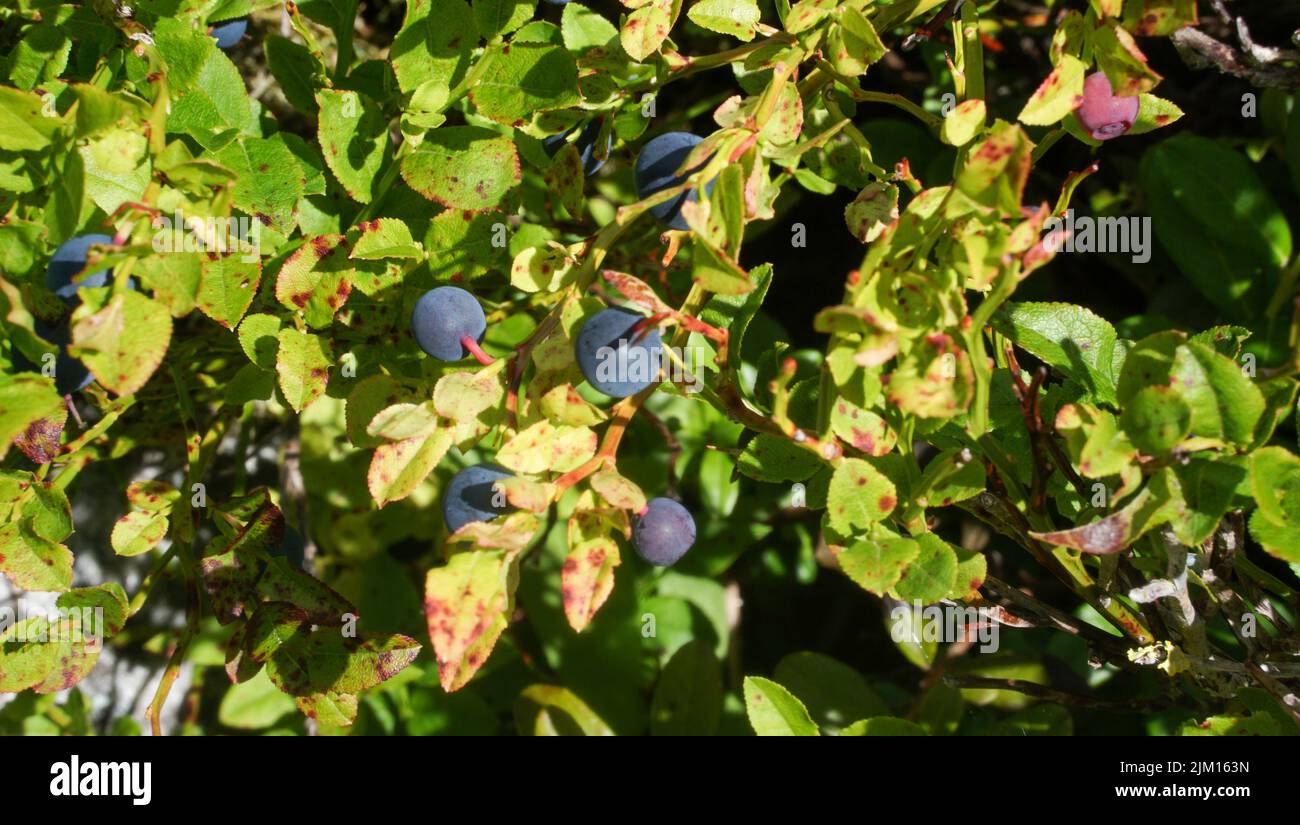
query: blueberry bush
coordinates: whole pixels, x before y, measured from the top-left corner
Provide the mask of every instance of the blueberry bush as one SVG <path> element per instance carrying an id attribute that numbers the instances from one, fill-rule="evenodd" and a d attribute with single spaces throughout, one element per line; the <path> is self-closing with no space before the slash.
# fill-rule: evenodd
<path id="1" fill-rule="evenodd" d="M 413 0 L 13 0 L 0 9 L 0 566 L 8 598 L 0 622 L 0 732 L 954 735 L 1103 733 L 1284 734 L 1300 732 L 1300 472 L 1296 420 L 1300 348 L 1300 110 L 1300 55 L 1273 3 L 1176 0 Z M 91 688 L 129 663 L 148 672 L 135 707 Z"/>

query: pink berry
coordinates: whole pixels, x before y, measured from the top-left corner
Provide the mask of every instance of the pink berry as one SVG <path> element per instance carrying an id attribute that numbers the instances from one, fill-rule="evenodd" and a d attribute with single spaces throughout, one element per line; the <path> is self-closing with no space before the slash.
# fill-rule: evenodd
<path id="1" fill-rule="evenodd" d="M 1139 98 L 1135 96 L 1129 97 L 1115 96 L 1110 82 L 1104 73 L 1096 72 L 1085 78 L 1082 101 L 1075 113 L 1080 124 L 1095 139 L 1104 141 L 1123 135 L 1131 129 L 1137 117 L 1139 108 Z"/>

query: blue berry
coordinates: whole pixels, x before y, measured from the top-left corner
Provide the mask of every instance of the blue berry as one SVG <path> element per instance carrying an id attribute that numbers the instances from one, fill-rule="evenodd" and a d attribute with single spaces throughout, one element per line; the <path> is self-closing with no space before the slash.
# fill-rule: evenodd
<path id="1" fill-rule="evenodd" d="M 584 127 L 577 140 L 576 145 L 579 151 L 583 169 L 586 176 L 594 175 L 605 164 L 612 146 L 612 133 L 606 137 L 605 158 L 595 158 L 595 145 L 600 133 L 601 125 L 600 120 L 594 120 Z M 569 132 L 550 136 L 543 140 L 543 147 L 549 156 L 553 156 L 561 150 L 565 144 Z"/>
<path id="2" fill-rule="evenodd" d="M 218 22 L 212 25 L 209 30 L 209 35 L 215 39 L 217 47 L 224 50 L 230 49 L 240 41 L 246 33 L 248 21 L 246 17 Z"/>
<path id="3" fill-rule="evenodd" d="M 633 544 L 638 554 L 649 563 L 658 566 L 671 566 L 681 559 L 694 543 L 696 536 L 696 526 L 691 514 L 683 505 L 672 499 L 660 497 L 649 501 L 645 510 L 637 516 L 633 526 Z"/>
<path id="4" fill-rule="evenodd" d="M 454 532 L 464 525 L 473 522 L 490 521 L 500 515 L 511 512 L 516 509 L 504 501 L 504 496 L 493 489 L 493 484 L 500 479 L 512 477 L 512 473 L 493 464 L 480 464 L 462 470 L 454 476 L 445 491 L 443 501 L 444 520 L 450 532 Z"/>
<path id="5" fill-rule="evenodd" d="M 478 301 L 466 290 L 451 286 L 441 286 L 426 292 L 415 305 L 412 318 L 412 333 L 421 349 L 432 357 L 445 361 L 459 361 L 472 354 L 474 348 L 467 347 L 462 339 L 468 338 L 476 345 L 483 340 L 486 330 L 486 318 Z"/>
<path id="6" fill-rule="evenodd" d="M 647 319 L 642 314 L 623 308 L 608 308 L 595 314 L 584 323 L 575 341 L 575 358 L 589 385 L 606 395 L 617 398 L 630 396 L 657 382 L 663 355 L 661 338 L 657 328 L 651 327 L 634 338 L 633 328 Z"/>
<path id="7" fill-rule="evenodd" d="M 669 132 L 656 137 L 645 144 L 635 162 L 634 176 L 638 199 L 644 199 L 656 193 L 680 184 L 700 167 L 689 170 L 679 177 L 676 173 L 696 146 L 702 142 L 702 138 L 686 132 Z M 699 193 L 692 189 L 655 206 L 648 210 L 655 218 L 672 229 L 685 230 L 689 228 L 681 212 L 682 204 L 687 200 L 696 201 Z M 713 181 L 706 184 L 706 191 L 712 192 Z"/>
<path id="8" fill-rule="evenodd" d="M 301 568 L 305 562 L 305 543 L 301 534 L 293 528 L 286 525 L 282 541 L 279 546 L 269 551 L 269 555 L 274 558 L 285 558 L 291 566 Z"/>
<path id="9" fill-rule="evenodd" d="M 81 287 L 104 287 L 108 282 L 110 270 L 106 269 L 89 274 L 74 284 L 73 279 L 86 265 L 88 250 L 91 245 L 113 245 L 113 238 L 103 234 L 86 234 L 69 239 L 57 248 L 47 267 L 46 274 L 46 284 L 49 289 L 69 306 L 76 306 L 81 301 L 76 291 Z"/>

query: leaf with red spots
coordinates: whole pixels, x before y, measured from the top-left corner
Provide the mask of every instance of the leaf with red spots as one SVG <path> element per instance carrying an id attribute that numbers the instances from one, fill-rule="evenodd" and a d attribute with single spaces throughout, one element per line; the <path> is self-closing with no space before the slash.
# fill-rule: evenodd
<path id="1" fill-rule="evenodd" d="M 851 234 L 863 243 L 869 243 L 879 237 L 891 223 L 898 219 L 898 188 L 892 184 L 872 183 L 863 188 L 854 200 L 844 210 L 845 222 Z"/>
<path id="2" fill-rule="evenodd" d="M 308 407 L 324 394 L 328 380 L 331 361 L 328 341 L 318 336 L 292 327 L 279 331 L 276 367 L 280 389 L 291 408 L 296 412 L 300 412 Z"/>
<path id="3" fill-rule="evenodd" d="M 1147 59 L 1129 33 L 1113 18 L 1092 32 L 1093 54 L 1098 66 L 1110 81 L 1114 95 L 1126 97 L 1151 92 L 1163 78 L 1149 66 Z"/>
<path id="4" fill-rule="evenodd" d="M 850 77 L 856 77 L 865 73 L 869 67 L 884 56 L 888 51 L 871 22 L 860 10 L 846 3 L 839 8 L 839 25 L 829 26 L 826 42 L 826 50 L 832 66 L 840 73 Z"/>
<path id="5" fill-rule="evenodd" d="M 302 312 L 308 327 L 319 328 L 328 326 L 350 295 L 356 268 L 347 256 L 348 244 L 343 235 L 323 235 L 311 239 L 299 247 L 284 263 L 277 278 L 275 292 L 277 300 L 289 310 Z"/>
<path id="6" fill-rule="evenodd" d="M 657 52 L 667 37 L 672 24 L 671 13 L 671 4 L 665 0 L 652 0 L 647 4 L 634 10 L 626 19 L 620 32 L 620 41 L 625 51 L 634 61 L 641 62 L 651 55 Z"/>
<path id="7" fill-rule="evenodd" d="M 42 617 L 34 617 L 5 626 L 0 633 L 0 693 L 16 693 L 42 683 L 53 671 L 58 661 L 57 646 L 48 642 L 50 627 L 48 620 Z"/>
<path id="8" fill-rule="evenodd" d="M 20 519 L 0 526 L 0 570 L 18 589 L 32 591 L 65 591 L 71 586 L 73 554 L 61 544 L 41 536 L 36 530 L 32 516 L 25 516 Z"/>
<path id="9" fill-rule="evenodd" d="M 102 628 L 95 628 L 95 632 L 102 632 L 106 637 L 115 635 L 123 629 L 130 614 L 129 600 L 122 586 L 112 582 L 91 587 L 79 588 L 65 592 L 58 597 L 57 606 L 64 611 L 98 611 L 98 616 L 102 616 L 103 624 Z"/>
<path id="10" fill-rule="evenodd" d="M 394 218 L 380 218 L 360 225 L 360 234 L 354 244 L 349 257 L 354 260 L 377 260 L 393 258 L 399 259 L 418 260 L 424 258 L 424 251 L 418 242 L 413 239 L 409 228 L 404 221 Z"/>
<path id="11" fill-rule="evenodd" d="M 798 445 L 783 437 L 761 432 L 746 445 L 737 462 L 738 471 L 746 476 L 760 481 L 777 483 L 784 482 L 801 482 L 808 479 L 824 466 L 824 462 L 813 452 Z"/>
<path id="12" fill-rule="evenodd" d="M 196 304 L 201 311 L 227 329 L 234 329 L 253 301 L 261 280 L 262 266 L 260 259 L 246 260 L 237 252 L 224 257 L 205 258 L 202 263 L 199 289 L 196 298 Z"/>
<path id="13" fill-rule="evenodd" d="M 1021 122 L 1031 125 L 1044 126 L 1056 123 L 1075 110 L 1082 101 L 1084 75 L 1088 69 L 1085 63 L 1070 55 L 1063 55 L 1059 63 L 1031 96 L 1017 117 Z"/>
<path id="14" fill-rule="evenodd" d="M 570 626 L 579 633 L 585 628 L 608 597 L 614 585 L 614 571 L 621 561 L 617 544 L 611 538 L 605 537 L 583 542 L 572 548 L 562 566 L 561 579 L 563 608 Z"/>
<path id="15" fill-rule="evenodd" d="M 38 694 L 52 694 L 71 688 L 87 676 L 93 670 L 103 646 L 103 640 L 95 635 L 99 630 L 90 623 L 83 622 L 81 614 L 73 614 L 75 618 L 58 620 L 49 627 L 52 637 L 50 646 L 53 650 L 53 666 L 44 679 L 31 688 Z"/>
<path id="16" fill-rule="evenodd" d="M 883 596 L 898 583 L 904 572 L 921 553 L 920 545 L 914 539 L 901 537 L 876 538 L 864 539 L 842 550 L 836 558 L 841 569 L 849 578 L 869 592 Z"/>
<path id="17" fill-rule="evenodd" d="M 541 522 L 536 515 L 525 510 L 520 510 L 503 517 L 499 517 L 488 522 L 479 521 L 469 522 L 447 538 L 447 545 L 458 547 L 462 545 L 477 549 L 500 550 L 516 553 L 526 549 L 532 542 L 541 526 Z"/>
<path id="18" fill-rule="evenodd" d="M 598 440 L 595 432 L 585 427 L 558 426 L 543 420 L 518 433 L 509 439 L 497 452 L 496 459 L 501 465 L 520 473 L 539 474 L 546 472 L 564 473 L 577 468 L 595 455 Z"/>
<path id="19" fill-rule="evenodd" d="M 256 583 L 256 594 L 263 601 L 289 603 L 305 612 L 308 620 L 313 624 L 328 627 L 339 627 L 347 623 L 346 615 L 357 615 L 357 609 L 351 602 L 326 584 L 300 568 L 290 565 L 286 559 L 280 557 L 269 559 Z"/>
<path id="20" fill-rule="evenodd" d="M 372 437 L 389 441 L 397 441 L 426 437 L 433 434 L 438 426 L 438 415 L 431 402 L 426 401 L 420 404 L 410 403 L 400 403 L 387 407 L 376 414 L 366 429 L 367 434 Z"/>
<path id="21" fill-rule="evenodd" d="M 128 501 L 132 506 L 140 510 L 157 511 L 169 511 L 174 503 L 180 498 L 180 491 L 166 482 L 155 480 L 142 480 L 133 482 L 128 485 L 126 493 Z"/>
<path id="22" fill-rule="evenodd" d="M 1020 216 L 1025 186 L 1031 165 L 1031 157 L 1034 144 L 1019 126 L 999 120 L 995 122 L 988 135 L 971 149 L 964 164 L 955 181 L 955 189 L 978 206 L 998 210 L 1003 216 Z"/>
<path id="23" fill-rule="evenodd" d="M 889 515 L 897 505 L 897 494 L 894 485 L 886 476 L 865 460 L 846 458 L 834 471 L 827 494 L 827 511 L 832 527 L 841 532 L 852 533 L 854 528 L 865 529 Z"/>
<path id="24" fill-rule="evenodd" d="M 371 461 L 367 475 L 367 486 L 377 505 L 382 508 L 385 504 L 402 499 L 414 492 L 441 460 L 454 441 L 452 429 L 444 427 L 428 435 L 385 444 L 377 447 Z"/>
<path id="25" fill-rule="evenodd" d="M 951 110 L 944 118 L 940 131 L 940 138 L 947 144 L 953 146 L 964 146 L 983 130 L 986 122 L 987 112 L 985 101 L 977 98 L 963 101 Z"/>
<path id="26" fill-rule="evenodd" d="M 1186 25 L 1195 25 L 1198 21 L 1196 0 L 1129 0 L 1124 5 L 1123 23 L 1126 28 L 1136 36 L 1167 36 Z"/>
<path id="27" fill-rule="evenodd" d="M 499 405 L 505 394 L 500 371 L 453 371 L 440 378 L 435 386 L 432 403 L 438 415 L 458 422 L 475 419 L 483 412 Z"/>
<path id="28" fill-rule="evenodd" d="M 68 411 L 66 406 L 59 408 L 58 412 L 46 418 L 40 418 L 30 424 L 14 438 L 14 446 L 21 450 L 33 464 L 48 464 L 59 456 L 59 437 L 63 435 L 63 428 L 68 422 Z"/>
<path id="29" fill-rule="evenodd" d="M 169 514 L 165 512 L 153 512 L 136 510 L 126 514 L 117 520 L 111 533 L 111 544 L 117 555 L 127 557 L 137 556 L 148 552 L 165 537 L 169 526 Z"/>
<path id="30" fill-rule="evenodd" d="M 607 419 L 605 412 L 583 398 L 572 384 L 565 382 L 548 389 L 538 402 L 538 409 L 552 424 L 582 427 L 595 425 Z"/>
<path id="31" fill-rule="evenodd" d="M 646 505 L 646 496 L 637 484 L 611 468 L 593 474 L 589 480 L 590 487 L 605 500 L 615 507 L 639 513 Z"/>
<path id="32" fill-rule="evenodd" d="M 511 285 L 523 291 L 533 293 L 541 291 L 554 292 L 564 285 L 576 271 L 573 265 L 574 260 L 566 247 L 554 242 L 548 242 L 547 246 L 529 247 L 522 250 L 514 257 L 511 266 Z"/>
<path id="33" fill-rule="evenodd" d="M 505 269 L 509 259 L 506 231 L 508 227 L 506 215 L 493 211 L 476 213 L 457 210 L 446 210 L 430 220 L 424 239 L 430 273 L 438 281 L 468 281 L 486 274 L 491 271 Z"/>
<path id="34" fill-rule="evenodd" d="M 890 376 L 887 391 L 888 400 L 905 412 L 923 418 L 951 418 L 965 411 L 971 400 L 974 378 L 969 358 L 953 338 L 943 333 L 935 333 L 915 344 Z"/>
<path id="35" fill-rule="evenodd" d="M 838 5 L 837 0 L 800 0 L 791 6 L 785 18 L 785 30 L 793 35 L 812 28 L 828 16 Z"/>
<path id="36" fill-rule="evenodd" d="M 160 364 L 169 347 L 172 333 L 172 317 L 165 306 L 138 292 L 129 290 L 115 295 L 104 308 L 90 315 L 79 317 L 74 314 L 73 345 L 68 348 L 71 355 L 81 358 L 102 386 L 119 396 L 131 395 L 144 386 Z"/>
<path id="37" fill-rule="evenodd" d="M 431 132 L 416 150 L 407 155 L 401 162 L 401 175 L 410 187 L 426 197 L 449 208 L 482 211 L 495 207 L 522 180 L 519 158 L 513 141 L 487 129 L 469 126 L 439 128 Z"/>
<path id="38" fill-rule="evenodd" d="M 517 580 L 510 554 L 493 550 L 472 550 L 453 555 L 445 565 L 430 570 L 426 578 L 425 609 L 429 633 L 437 658 L 441 684 L 446 691 L 453 691 L 465 685 L 483 663 L 506 626 Z"/>
<path id="39" fill-rule="evenodd" d="M 554 485 L 518 476 L 511 476 L 496 481 L 494 487 L 504 495 L 509 505 L 517 509 L 535 513 L 544 513 L 550 506 L 554 493 Z"/>
<path id="40" fill-rule="evenodd" d="M 1073 548 L 1085 553 L 1104 555 L 1117 553 L 1129 547 L 1146 532 L 1166 523 L 1177 514 L 1182 502 L 1177 479 L 1167 467 L 1151 477 L 1146 486 L 1121 509 L 1095 522 L 1068 530 L 1030 533 L 1034 538 L 1057 546 Z"/>

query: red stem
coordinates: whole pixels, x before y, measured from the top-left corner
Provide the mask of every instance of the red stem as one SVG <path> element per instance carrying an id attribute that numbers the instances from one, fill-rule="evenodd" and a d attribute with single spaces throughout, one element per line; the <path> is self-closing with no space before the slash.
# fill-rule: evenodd
<path id="1" fill-rule="evenodd" d="M 465 349 L 469 351 L 481 364 L 486 366 L 494 363 L 495 359 L 486 353 L 481 347 L 478 342 L 466 334 L 460 340 Z"/>

